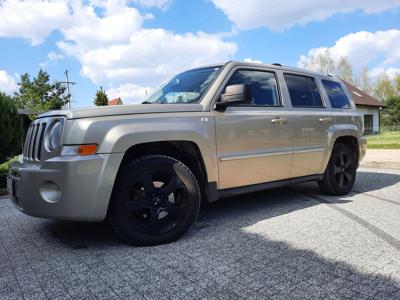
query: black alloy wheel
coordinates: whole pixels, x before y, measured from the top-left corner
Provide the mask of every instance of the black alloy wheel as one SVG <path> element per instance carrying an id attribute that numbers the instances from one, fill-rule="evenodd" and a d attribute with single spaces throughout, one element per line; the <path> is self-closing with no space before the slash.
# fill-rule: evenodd
<path id="1" fill-rule="evenodd" d="M 347 144 L 338 143 L 334 145 L 332 152 L 330 160 L 327 167 L 322 180 L 318 182 L 320 189 L 325 193 L 331 195 L 343 195 L 348 194 L 351 190 L 354 184 L 356 176 L 356 170 L 357 166 L 356 161 L 356 156 L 353 149 L 348 146 Z"/>
<path id="2" fill-rule="evenodd" d="M 195 176 L 183 163 L 171 157 L 159 155 L 141 157 L 125 167 L 118 177 L 117 185 L 114 191 L 110 211 L 111 222 L 118 233 L 128 242 L 137 245 L 151 245 L 167 243 L 176 239 L 186 232 L 196 219 L 200 205 L 200 190 Z"/>

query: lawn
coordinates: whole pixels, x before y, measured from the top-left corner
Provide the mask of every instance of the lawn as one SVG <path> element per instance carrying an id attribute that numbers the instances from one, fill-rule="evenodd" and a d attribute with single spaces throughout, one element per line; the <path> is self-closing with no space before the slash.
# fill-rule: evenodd
<path id="1" fill-rule="evenodd" d="M 368 146 L 369 149 L 400 149 L 400 131 L 384 131 L 380 134 L 367 136 Z"/>

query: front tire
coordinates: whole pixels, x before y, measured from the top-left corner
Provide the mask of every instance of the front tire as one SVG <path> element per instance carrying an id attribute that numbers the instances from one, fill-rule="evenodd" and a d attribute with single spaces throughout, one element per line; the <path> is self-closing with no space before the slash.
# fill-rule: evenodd
<path id="1" fill-rule="evenodd" d="M 136 159 L 121 170 L 111 201 L 109 214 L 112 225 L 118 234 L 127 242 L 139 246 L 165 244 L 177 239 L 187 231 L 197 218 L 201 202 L 200 189 L 196 178 L 189 168 L 177 159 L 168 156 L 158 155 L 150 155 Z"/>
<path id="2" fill-rule="evenodd" d="M 343 195 L 348 194 L 351 190 L 354 184 L 356 176 L 356 156 L 354 152 L 350 147 L 345 144 L 338 143 L 334 145 L 329 163 L 325 172 L 322 180 L 318 182 L 321 191 L 327 194 L 332 195 Z"/>

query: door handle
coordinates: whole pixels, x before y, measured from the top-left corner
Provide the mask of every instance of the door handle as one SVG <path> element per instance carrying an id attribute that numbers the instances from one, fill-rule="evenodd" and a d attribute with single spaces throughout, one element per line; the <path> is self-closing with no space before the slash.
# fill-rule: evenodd
<path id="1" fill-rule="evenodd" d="M 282 125 L 287 123 L 287 119 L 281 118 L 275 118 L 277 119 L 273 119 L 270 121 L 274 124 L 278 125 Z"/>
<path id="2" fill-rule="evenodd" d="M 319 120 L 319 122 L 324 124 L 329 123 L 332 121 L 332 118 L 327 117 L 325 118 L 319 118 L 318 122 Z"/>

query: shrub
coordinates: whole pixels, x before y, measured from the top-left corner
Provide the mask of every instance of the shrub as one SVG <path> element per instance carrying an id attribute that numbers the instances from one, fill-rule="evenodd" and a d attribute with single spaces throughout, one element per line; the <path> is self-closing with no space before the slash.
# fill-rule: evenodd
<path id="1" fill-rule="evenodd" d="M 22 138 L 22 127 L 20 118 L 17 113 L 17 109 L 13 102 L 11 97 L 1 92 L 0 93 L 0 164 L 8 160 L 15 155 L 21 152 Z"/>

